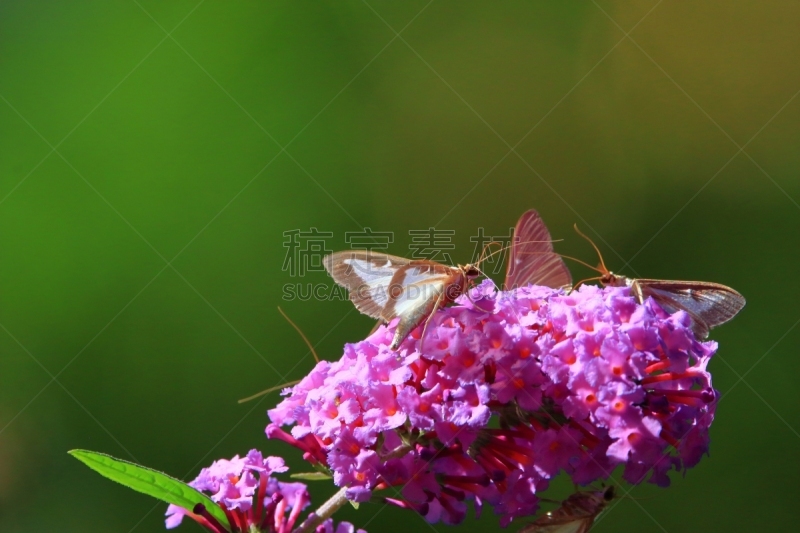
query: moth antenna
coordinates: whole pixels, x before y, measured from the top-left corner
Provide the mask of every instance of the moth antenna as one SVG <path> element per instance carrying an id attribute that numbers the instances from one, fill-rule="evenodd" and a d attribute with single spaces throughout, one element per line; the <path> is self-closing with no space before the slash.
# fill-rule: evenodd
<path id="1" fill-rule="evenodd" d="M 497 291 L 501 291 L 497 285 L 491 277 L 490 277 L 486 274 L 477 266 L 473 265 L 474 268 L 484 277 L 490 281 L 491 281 Z M 469 298 L 469 293 L 467 290 L 466 293 Z"/>
<path id="2" fill-rule="evenodd" d="M 484 312 L 490 312 L 483 309 L 479 306 L 476 303 L 470 296 L 471 283 L 470 281 L 470 285 L 463 293 L 472 304 L 479 309 Z M 492 278 L 487 275 L 476 265 L 472 265 L 482 276 L 490 281 L 493 285 L 498 292 L 499 288 Z"/>
<path id="3" fill-rule="evenodd" d="M 501 290 L 493 279 L 485 274 L 479 267 L 475 267 L 485 278 L 491 281 L 495 289 L 498 293 L 502 292 Z M 484 312 L 490 312 L 480 307 L 471 297 L 467 289 L 466 294 L 467 297 L 474 306 Z M 519 323 L 519 317 L 515 309 L 512 307 L 511 309 L 515 316 Z"/>
<path id="4" fill-rule="evenodd" d="M 466 292 L 467 299 L 471 302 L 474 307 L 481 311 L 485 313 L 490 313 L 491 311 L 483 309 L 473 300 L 472 299 L 468 292 Z"/>
<path id="5" fill-rule="evenodd" d="M 561 239 L 557 240 L 535 240 L 527 241 L 513 242 L 507 246 L 503 246 L 498 250 L 491 253 L 485 257 L 481 258 L 478 264 L 482 261 L 499 253 L 501 253 L 515 245 L 541 242 L 548 242 L 552 243 L 564 241 Z M 501 244 L 498 241 L 497 244 Z"/>
<path id="6" fill-rule="evenodd" d="M 604 273 L 609 272 L 605 264 L 601 253 L 599 249 L 593 241 L 579 230 L 577 224 L 574 224 L 574 229 L 578 234 L 589 242 L 596 252 L 599 258 L 600 266 Z"/>
<path id="7" fill-rule="evenodd" d="M 468 291 L 467 289 L 464 293 L 469 301 L 473 304 L 472 305 L 481 311 L 486 313 L 490 313 L 491 312 L 482 308 L 471 298 L 469 289 Z M 481 273 L 488 279 L 489 279 L 498 291 L 496 283 L 482 272 Z"/>
<path id="8" fill-rule="evenodd" d="M 238 400 L 237 403 L 241 404 L 247 402 L 274 391 L 280 389 L 298 384 L 302 380 L 298 380 L 290 382 L 284 384 L 273 387 L 267 389 L 245 398 Z"/>
<path id="9" fill-rule="evenodd" d="M 634 497 L 627 494 L 622 494 L 624 495 L 616 496 L 615 499 L 624 500 L 629 499 L 635 501 L 651 500 L 652 499 L 656 497 L 655 495 Z"/>
<path id="10" fill-rule="evenodd" d="M 552 254 L 557 255 L 561 257 L 578 263 L 590 269 L 602 274 L 604 273 L 602 270 L 583 261 L 574 257 L 563 254 L 558 253 L 553 251 L 554 252 L 521 252 L 525 255 L 540 254 Z"/>
<path id="11" fill-rule="evenodd" d="M 618 487 L 622 486 L 613 479 L 609 478 L 610 484 L 608 485 L 603 481 L 599 481 L 599 487 L 593 483 L 586 486 L 582 488 L 578 483 L 572 482 L 576 492 L 584 492 L 588 491 L 593 492 L 601 492 L 610 486 Z"/>
<path id="12" fill-rule="evenodd" d="M 486 258 L 484 254 L 488 248 L 495 244 L 499 245 L 502 250 L 502 245 L 500 242 L 496 241 L 491 241 L 484 246 L 477 262 L 479 264 L 483 262 Z"/>
<path id="13" fill-rule="evenodd" d="M 316 362 L 319 364 L 320 360 L 313 346 L 308 339 L 304 334 L 300 328 L 291 320 L 281 308 L 282 307 L 278 306 L 278 310 L 281 314 L 286 320 L 299 334 L 304 341 L 311 352 Z"/>

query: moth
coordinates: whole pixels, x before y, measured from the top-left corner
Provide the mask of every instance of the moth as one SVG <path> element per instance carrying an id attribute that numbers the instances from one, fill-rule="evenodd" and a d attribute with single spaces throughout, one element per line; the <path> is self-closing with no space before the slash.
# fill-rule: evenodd
<path id="1" fill-rule="evenodd" d="M 547 513 L 532 523 L 520 529 L 519 533 L 588 533 L 597 517 L 614 497 L 614 487 L 610 486 L 601 491 L 579 491 L 571 495 L 556 509 Z"/>
<path id="2" fill-rule="evenodd" d="M 426 259 L 413 260 L 376 252 L 355 250 L 332 253 L 323 259 L 323 264 L 334 280 L 349 291 L 349 298 L 361 313 L 387 323 L 396 318 L 400 319 L 396 328 L 390 348 L 395 351 L 411 331 L 434 314 L 436 310 L 452 302 L 467 290 L 476 278 L 483 274 L 478 265 L 482 259 L 475 264 L 450 266 Z M 550 235 L 536 211 L 530 210 L 522 215 L 515 229 L 507 271 L 506 288 L 514 288 L 528 283 L 541 284 L 557 288 L 571 284 L 571 278 L 561 258 L 553 252 Z"/>
<path id="3" fill-rule="evenodd" d="M 529 284 L 545 286 L 553 288 L 572 287 L 572 277 L 560 255 L 554 252 L 550 233 L 536 210 L 531 209 L 522 214 L 516 226 L 514 232 L 508 260 L 504 289 L 509 290 Z"/>
<path id="4" fill-rule="evenodd" d="M 649 296 L 669 314 L 682 310 L 690 315 L 692 322 L 692 330 L 698 339 L 708 338 L 709 330 L 731 320 L 744 306 L 746 302 L 742 295 L 730 287 L 712 282 L 667 280 L 639 278 L 630 278 L 614 274 L 605 265 L 598 248 L 588 237 L 579 231 L 576 224 L 575 230 L 592 244 L 599 257 L 600 265 L 596 270 L 600 273 L 599 282 L 605 286 L 630 287 L 631 292 L 641 305 Z"/>

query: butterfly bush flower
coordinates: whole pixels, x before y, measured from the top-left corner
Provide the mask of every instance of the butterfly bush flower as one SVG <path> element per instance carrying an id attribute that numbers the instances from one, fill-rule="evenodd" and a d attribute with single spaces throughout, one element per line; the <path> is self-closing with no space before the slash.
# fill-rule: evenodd
<path id="1" fill-rule="evenodd" d="M 627 287 L 601 288 L 585 285 L 570 294 L 535 285 L 498 293 L 488 280 L 433 316 L 423 338 L 420 326 L 394 351 L 390 350 L 394 324 L 381 328 L 362 342 L 346 345 L 343 357 L 335 362 L 321 361 L 302 382 L 284 392 L 286 398 L 272 411 L 266 435 L 286 441 L 302 450 L 307 461 L 329 471 L 351 500 L 364 501 L 383 488 L 386 502 L 419 511 L 430 522 L 458 523 L 465 517 L 467 501 L 473 501 L 479 513 L 484 503 L 491 505 L 506 526 L 513 518 L 533 514 L 538 508 L 538 495 L 558 473 L 565 472 L 580 485 L 608 477 L 615 466 L 624 465 L 623 477 L 633 485 L 646 480 L 664 486 L 669 484 L 668 471 L 693 467 L 708 449 L 708 432 L 718 397 L 706 368 L 717 347 L 715 342 L 699 342 L 692 333 L 690 317 L 683 310 L 669 315 L 650 299 L 638 305 Z"/>
<path id="2" fill-rule="evenodd" d="M 263 457 L 258 450 L 252 450 L 244 457 L 236 456 L 229 460 L 223 459 L 216 461 L 209 467 L 204 469 L 189 485 L 210 495 L 211 500 L 218 504 L 226 514 L 232 531 L 255 532 L 289 533 L 293 529 L 301 512 L 311 503 L 306 485 L 302 483 L 280 482 L 271 475 L 289 470 L 281 457 Z M 166 511 L 166 527 L 170 529 L 179 526 L 184 516 L 188 516 L 213 533 L 223 533 L 229 531 L 209 513 L 201 503 L 189 510 L 171 504 Z M 354 526 L 344 521 L 335 526 L 330 517 L 315 529 L 316 533 L 354 533 Z M 365 533 L 362 529 L 357 533 Z"/>

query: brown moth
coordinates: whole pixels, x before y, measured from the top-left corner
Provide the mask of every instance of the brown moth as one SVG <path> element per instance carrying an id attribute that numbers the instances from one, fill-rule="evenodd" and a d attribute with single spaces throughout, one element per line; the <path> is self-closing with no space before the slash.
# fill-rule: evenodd
<path id="1" fill-rule="evenodd" d="M 388 323 L 396 317 L 400 317 L 390 348 L 396 350 L 411 331 L 439 308 L 453 301 L 465 291 L 473 280 L 482 274 L 478 266 L 470 264 L 453 267 L 430 260 L 411 260 L 386 254 L 368 251 L 342 251 L 326 256 L 322 262 L 336 283 L 348 289 L 350 299 L 361 313 Z"/>
<path id="2" fill-rule="evenodd" d="M 337 252 L 325 257 L 323 263 L 335 282 L 349 290 L 350 299 L 360 312 L 385 323 L 400 317 L 390 348 L 396 349 L 413 329 L 426 320 L 439 308 L 452 302 L 467 290 L 474 280 L 483 274 L 478 265 L 484 258 L 473 264 L 449 266 L 430 260 L 412 260 L 376 252 L 356 250 Z M 506 281 L 506 289 L 530 283 L 550 286 L 556 288 L 571 284 L 571 278 L 560 257 L 554 253 L 549 233 L 537 213 L 532 210 L 523 214 L 515 229 Z"/>
<path id="3" fill-rule="evenodd" d="M 538 213 L 533 208 L 521 216 L 514 230 L 513 239 L 508 260 L 504 289 L 508 290 L 529 284 L 546 286 L 551 288 L 572 287 L 572 281 L 571 274 L 560 256 L 554 252 L 550 234 Z"/>
<path id="4" fill-rule="evenodd" d="M 669 314 L 683 309 L 692 318 L 692 330 L 697 338 L 703 339 L 708 336 L 709 330 L 731 320 L 744 306 L 746 302 L 742 295 L 730 287 L 713 282 L 668 280 L 637 278 L 629 278 L 615 274 L 606 267 L 598 248 L 589 238 L 579 231 L 576 224 L 575 230 L 592 244 L 599 257 L 600 265 L 596 270 L 600 273 L 599 281 L 605 286 L 619 287 L 624 286 L 630 287 L 631 292 L 641 305 L 649 296 Z"/>
<path id="5" fill-rule="evenodd" d="M 519 533 L 588 533 L 597 517 L 614 497 L 614 487 L 610 486 L 602 491 L 579 491 L 571 495 L 556 509 L 547 513 L 532 523 L 520 529 Z"/>

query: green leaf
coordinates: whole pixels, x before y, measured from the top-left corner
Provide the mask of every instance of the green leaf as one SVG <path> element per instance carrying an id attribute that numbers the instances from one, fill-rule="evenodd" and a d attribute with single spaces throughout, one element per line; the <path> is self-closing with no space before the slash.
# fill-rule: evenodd
<path id="1" fill-rule="evenodd" d="M 290 474 L 290 478 L 311 481 L 316 481 L 332 479 L 331 475 L 321 472 L 307 472 L 303 473 Z"/>
<path id="2" fill-rule="evenodd" d="M 199 503 L 203 504 L 209 513 L 228 529 L 230 528 L 227 518 L 221 508 L 207 496 L 179 480 L 158 471 L 114 458 L 108 455 L 84 450 L 72 450 L 68 453 L 105 477 L 134 490 L 148 495 L 165 502 L 179 506 L 190 511 Z"/>
<path id="3" fill-rule="evenodd" d="M 356 510 L 359 509 L 359 503 L 351 500 L 348 500 L 352 507 L 356 509 Z"/>

